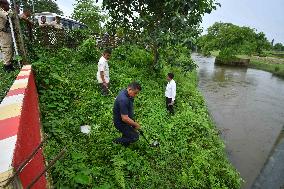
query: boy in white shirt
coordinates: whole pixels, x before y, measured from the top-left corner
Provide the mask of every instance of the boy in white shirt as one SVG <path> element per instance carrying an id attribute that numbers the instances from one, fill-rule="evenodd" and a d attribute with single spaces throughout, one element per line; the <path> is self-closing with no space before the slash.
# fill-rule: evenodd
<path id="1" fill-rule="evenodd" d="M 167 78 L 168 83 L 166 87 L 165 95 L 166 97 L 166 107 L 169 112 L 173 115 L 174 114 L 174 110 L 173 107 L 176 95 L 176 84 L 174 80 L 173 81 L 174 75 L 173 73 L 168 73 Z"/>
<path id="2" fill-rule="evenodd" d="M 100 85 L 102 90 L 102 94 L 105 96 L 108 95 L 109 91 L 109 80 L 110 82 L 109 71 L 108 60 L 110 59 L 111 55 L 111 50 L 107 49 L 105 51 L 104 49 L 102 56 L 99 61 L 98 63 L 98 67 L 97 78 L 98 82 Z"/>

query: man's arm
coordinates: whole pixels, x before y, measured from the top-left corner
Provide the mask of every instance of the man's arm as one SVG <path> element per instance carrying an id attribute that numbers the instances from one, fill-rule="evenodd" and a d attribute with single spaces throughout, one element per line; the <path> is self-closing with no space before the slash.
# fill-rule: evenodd
<path id="1" fill-rule="evenodd" d="M 128 115 L 121 115 L 122 121 L 129 125 L 133 126 L 133 128 L 134 126 L 136 130 L 137 128 L 137 130 L 141 128 L 139 124 L 138 123 L 134 121 L 130 118 L 129 117 Z"/>

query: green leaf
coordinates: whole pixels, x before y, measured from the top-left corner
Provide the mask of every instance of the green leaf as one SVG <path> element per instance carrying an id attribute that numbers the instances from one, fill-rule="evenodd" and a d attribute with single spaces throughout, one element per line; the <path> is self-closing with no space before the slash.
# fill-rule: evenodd
<path id="1" fill-rule="evenodd" d="M 89 176 L 88 176 L 84 174 L 80 173 L 78 174 L 74 177 L 74 181 L 77 183 L 81 184 L 85 184 L 86 185 L 90 183 L 90 179 Z"/>

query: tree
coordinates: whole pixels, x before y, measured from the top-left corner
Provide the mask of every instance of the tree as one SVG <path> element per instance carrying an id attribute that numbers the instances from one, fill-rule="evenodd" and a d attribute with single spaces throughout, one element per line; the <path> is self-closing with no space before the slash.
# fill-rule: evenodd
<path id="1" fill-rule="evenodd" d="M 283 44 L 279 43 L 276 43 L 273 48 L 274 50 L 279 51 L 284 51 L 284 47 Z"/>
<path id="2" fill-rule="evenodd" d="M 211 50 L 220 50 L 220 57 L 232 58 L 239 53 L 250 55 L 253 53 L 262 54 L 262 51 L 270 48 L 271 47 L 270 43 L 265 36 L 264 32 L 256 33 L 255 29 L 248 27 L 242 27 L 235 25 L 231 23 L 227 23 L 216 22 L 212 26 L 208 28 L 208 34 L 205 35 L 199 38 L 198 43 L 199 49 L 200 47 L 204 54 L 208 54 Z"/>
<path id="3" fill-rule="evenodd" d="M 115 33 L 117 28 L 124 28 L 124 34 L 132 41 L 134 41 L 140 44 L 148 45 L 152 50 L 154 57 L 153 66 L 157 65 L 159 56 L 159 49 L 164 46 L 186 42 L 193 36 L 198 35 L 198 24 L 202 21 L 202 17 L 205 13 L 209 13 L 219 5 L 215 0 L 157 0 L 153 1 L 149 0 L 130 0 L 126 1 L 114 0 L 103 0 L 103 8 L 109 11 L 110 18 L 109 25 L 111 30 Z"/>
<path id="4" fill-rule="evenodd" d="M 87 25 L 89 29 L 98 32 L 101 30 L 100 22 L 104 21 L 104 17 L 105 16 L 101 15 L 99 7 L 94 5 L 94 1 L 92 0 L 76 0 L 76 4 L 74 6 L 74 11 L 72 14 L 72 18 L 81 22 Z"/>
<path id="5" fill-rule="evenodd" d="M 25 1 L 18 0 L 17 2 L 25 9 L 29 9 L 31 11 L 33 10 L 33 6 L 34 8 L 35 13 L 46 12 L 50 12 L 55 13 L 61 15 L 63 15 L 63 13 L 59 8 L 56 2 L 56 0 L 23 0 Z"/>

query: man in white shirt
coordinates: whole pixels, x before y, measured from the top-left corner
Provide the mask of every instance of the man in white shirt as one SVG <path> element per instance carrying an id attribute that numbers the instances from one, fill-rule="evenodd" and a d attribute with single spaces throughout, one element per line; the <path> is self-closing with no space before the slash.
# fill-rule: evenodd
<path id="1" fill-rule="evenodd" d="M 47 23 L 46 16 L 41 16 L 39 24 L 40 27 L 44 27 L 49 26 L 49 23 Z"/>
<path id="2" fill-rule="evenodd" d="M 100 85 L 102 90 L 102 94 L 105 96 L 108 95 L 109 90 L 109 80 L 110 82 L 109 71 L 108 60 L 110 59 L 111 55 L 111 50 L 107 49 L 103 52 L 101 59 L 100 57 L 100 59 L 98 63 L 98 67 L 97 78 L 98 82 Z"/>
<path id="3" fill-rule="evenodd" d="M 61 18 L 58 16 L 56 16 L 54 21 L 53 21 L 49 24 L 56 29 L 63 29 L 63 27 L 61 23 Z"/>
<path id="4" fill-rule="evenodd" d="M 166 99 L 166 107 L 168 111 L 172 114 L 174 114 L 174 110 L 173 107 L 176 95 L 176 84 L 174 80 L 173 81 L 174 75 L 173 73 L 168 73 L 167 78 L 168 84 L 167 84 L 165 93 Z"/>

